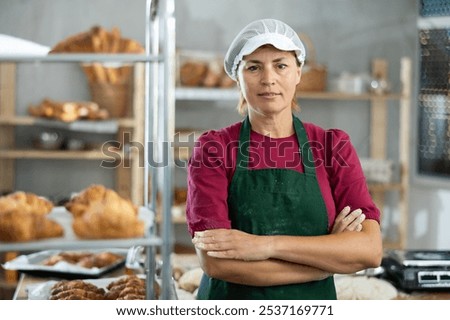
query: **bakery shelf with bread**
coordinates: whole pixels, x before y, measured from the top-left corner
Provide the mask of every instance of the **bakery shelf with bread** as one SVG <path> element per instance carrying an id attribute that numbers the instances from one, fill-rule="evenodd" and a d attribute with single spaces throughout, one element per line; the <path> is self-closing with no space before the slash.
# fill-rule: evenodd
<path id="1" fill-rule="evenodd" d="M 43 120 L 64 125 L 85 125 L 91 120 L 94 127 L 114 122 L 118 124 L 115 140 L 120 143 L 120 151 L 129 142 L 144 145 L 144 150 L 131 151 L 129 159 L 119 156 L 125 165 L 114 167 L 114 171 L 98 168 L 115 176 L 101 179 L 102 183 L 115 184 L 109 190 L 96 186 L 91 191 L 82 192 L 65 206 L 55 206 L 46 214 L 46 218 L 57 223 L 62 227 L 63 235 L 52 238 L 32 238 L 22 241 L 0 241 L 0 252 L 13 252 L 51 250 L 64 250 L 124 248 L 140 245 L 152 252 L 159 250 L 165 262 L 171 250 L 170 215 L 167 211 L 166 200 L 171 198 L 170 189 L 162 195 L 164 220 L 160 229 L 153 226 L 156 220 L 152 205 L 155 201 L 148 201 L 148 184 L 155 173 L 143 159 L 148 147 L 146 141 L 158 142 L 167 141 L 173 134 L 170 124 L 174 115 L 166 110 L 172 109 L 172 97 L 175 63 L 174 0 L 157 1 L 149 1 L 143 10 L 146 48 L 140 42 L 125 35 L 116 27 L 108 29 L 94 23 L 91 28 L 70 34 L 54 45 L 47 54 L 9 54 L 0 56 L 0 151 L 0 192 L 16 190 L 22 177 L 15 174 L 15 160 L 20 158 L 27 159 L 103 159 L 101 150 L 35 150 L 30 148 L 31 137 L 18 135 L 16 131 L 30 133 L 35 128 L 16 128 L 20 126 L 39 126 Z M 29 115 L 23 106 L 31 102 L 19 95 L 26 90 L 28 84 L 35 90 L 28 100 L 35 99 Z M 161 285 L 161 299 L 170 299 L 167 288 L 170 280 L 163 270 Z M 167 167 L 160 174 L 164 188 L 171 183 Z M 162 115 L 163 119 L 158 119 L 158 131 L 149 130 L 155 113 Z M 78 111 L 84 112 L 92 106 L 94 120 L 84 119 Z M 70 132 L 70 136 L 88 136 L 93 131 Z M 82 180 L 82 184 L 95 183 L 92 176 Z M 146 299 L 152 295 L 148 282 L 145 289 Z M 79 80 L 76 74 L 60 72 L 61 68 L 78 72 Z M 67 167 L 68 180 L 79 172 L 73 172 Z M 37 105 L 36 101 L 46 104 L 46 109 Z M 91 140 L 110 140 L 103 136 Z M 86 89 L 79 85 L 85 79 Z M 41 162 L 34 161 L 35 167 L 40 167 Z M 48 85 L 42 90 L 37 84 Z M 152 270 L 147 270 L 147 275 L 153 276 Z M 153 76 L 161 81 L 151 81 Z M 151 41 L 155 36 L 160 41 Z M 56 101 L 56 106 L 47 107 Z M 83 162 L 80 167 L 90 165 Z M 163 186 L 157 185 L 152 191 Z M 52 116 L 47 119 L 49 110 Z M 92 196 L 92 200 L 84 201 Z M 57 86 L 50 85 L 57 82 Z"/>
<path id="2" fill-rule="evenodd" d="M 235 82 L 228 77 L 225 72 L 223 66 L 223 58 L 221 55 L 211 52 L 188 50 L 178 50 L 177 55 L 177 77 L 176 81 L 178 86 L 193 87 L 216 88 L 227 88 L 236 87 Z"/>
<path id="3" fill-rule="evenodd" d="M 108 248 L 114 247 L 125 248 L 137 245 L 159 245 L 163 242 L 159 237 L 151 235 L 149 231 L 154 222 L 154 214 L 148 208 L 135 206 L 130 200 L 119 196 L 116 192 L 101 185 L 91 185 L 72 198 L 65 206 L 55 206 L 45 198 L 32 194 L 21 192 L 16 192 L 10 195 L 0 197 L 0 251 L 30 251 L 46 249 Z"/>
<path id="4" fill-rule="evenodd" d="M 122 152 L 125 145 L 124 138 L 126 134 L 131 142 L 144 143 L 144 81 L 144 64 L 127 58 L 124 63 L 132 66 L 126 100 L 117 99 L 112 105 L 102 105 L 88 97 L 77 99 L 78 93 L 72 94 L 70 88 L 66 94 L 53 93 L 51 89 L 41 97 L 37 94 L 33 101 L 19 104 L 20 85 L 28 83 L 28 78 L 19 78 L 21 67 L 47 76 L 47 70 L 54 70 L 46 63 L 56 56 L 61 56 L 60 62 L 69 62 L 73 71 L 84 57 L 101 61 L 101 57 L 91 53 L 65 54 L 61 53 L 37 57 L 38 64 L 22 66 L 22 56 L 18 56 L 14 63 L 0 63 L 0 96 L 2 108 L 0 108 L 0 133 L 4 138 L 0 144 L 0 191 L 15 190 L 14 166 L 17 159 L 86 160 L 108 160 L 117 155 L 116 159 L 125 159 L 130 165 L 126 167 L 120 166 L 108 172 L 115 173 L 116 181 L 114 187 L 121 195 L 128 196 L 138 205 L 143 205 L 143 169 L 139 167 L 143 154 L 134 149 Z M 43 131 L 59 134 L 62 142 L 49 145 L 38 141 Z M 106 154 L 103 144 L 111 140 L 118 141 L 120 145 L 120 156 L 117 152 Z M 52 74 L 56 77 L 60 76 L 59 71 L 69 70 L 67 64 L 63 63 L 57 65 Z M 150 58 L 144 54 L 140 54 L 139 62 Z M 116 57 L 121 58 L 121 53 L 107 55 Z M 15 134 L 19 130 L 26 133 L 23 135 Z M 71 97 L 56 99 L 57 95 Z M 115 113 L 117 108 L 122 110 L 120 115 Z M 6 171 L 11 178 L 4 179 Z M 1 62 L 6 57 L 0 56 Z M 106 61 L 113 63 L 116 59 Z M 18 128 L 23 126 L 28 128 Z"/>
<path id="5" fill-rule="evenodd" d="M 133 86 L 132 77 L 134 70 L 134 65 L 129 63 L 109 62 L 92 62 L 90 63 L 82 63 L 81 67 L 86 77 L 90 91 L 92 100 L 102 108 L 108 110 L 108 116 L 117 117 L 121 117 L 126 116 L 129 112 L 129 107 L 132 97 Z M 74 53 L 109 54 L 144 54 L 146 49 L 137 41 L 133 39 L 122 37 L 121 32 L 116 26 L 109 31 L 100 26 L 96 25 L 89 30 L 70 36 L 56 44 L 50 51 L 49 55 L 55 54 Z"/>

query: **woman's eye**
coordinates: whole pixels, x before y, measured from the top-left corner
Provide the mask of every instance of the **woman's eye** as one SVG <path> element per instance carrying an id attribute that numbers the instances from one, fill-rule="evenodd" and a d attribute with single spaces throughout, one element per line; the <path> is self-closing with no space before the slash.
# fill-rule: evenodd
<path id="1" fill-rule="evenodd" d="M 259 68 L 256 66 L 249 66 L 247 69 L 250 71 L 255 71 Z"/>
<path id="2" fill-rule="evenodd" d="M 278 67 L 280 69 L 284 69 L 288 66 L 285 64 L 279 64 Z"/>

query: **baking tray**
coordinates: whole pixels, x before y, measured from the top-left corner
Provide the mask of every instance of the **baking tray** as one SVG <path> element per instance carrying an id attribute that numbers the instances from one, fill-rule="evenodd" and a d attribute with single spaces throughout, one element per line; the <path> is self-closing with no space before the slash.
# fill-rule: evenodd
<path id="1" fill-rule="evenodd" d="M 48 300 L 50 296 L 52 286 L 58 281 L 54 280 L 50 280 L 41 283 L 31 284 L 26 287 L 26 291 L 28 296 L 28 300 Z M 106 290 L 107 285 L 112 282 L 122 277 L 116 277 L 114 278 L 88 279 L 85 279 L 86 282 L 91 283 L 100 288 L 104 288 Z M 178 300 L 178 298 L 174 280 L 171 280 L 170 291 L 169 296 L 170 300 Z M 162 288 L 161 278 L 157 278 L 156 280 Z M 146 279 L 145 275 L 139 275 L 142 279 Z"/>
<path id="2" fill-rule="evenodd" d="M 75 250 L 71 251 L 61 250 L 50 250 L 42 251 L 26 255 L 22 255 L 2 265 L 5 270 L 14 270 L 40 277 L 56 277 L 66 279 L 79 279 L 98 278 L 106 274 L 124 266 L 128 249 L 108 249 L 106 250 Z M 122 256 L 123 258 L 112 264 L 101 268 L 86 268 L 63 261 L 59 262 L 52 266 L 47 266 L 43 264 L 43 261 L 61 252 L 76 252 L 93 253 L 110 252 Z"/>

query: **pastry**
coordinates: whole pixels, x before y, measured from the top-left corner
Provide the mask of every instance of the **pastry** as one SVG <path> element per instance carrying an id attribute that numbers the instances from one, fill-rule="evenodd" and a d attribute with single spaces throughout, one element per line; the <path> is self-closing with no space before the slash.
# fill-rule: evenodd
<path id="1" fill-rule="evenodd" d="M 59 237 L 63 235 L 64 231 L 60 224 L 52 220 L 48 219 L 47 215 L 53 208 L 53 203 L 43 197 L 38 196 L 32 193 L 18 191 L 6 196 L 0 197 L 0 241 L 14 242 L 23 241 L 28 241 L 46 238 Z"/>
<path id="2" fill-rule="evenodd" d="M 101 300 L 105 298 L 105 290 L 85 281 L 81 280 L 63 280 L 54 284 L 51 289 L 49 299 L 52 300 Z"/>
<path id="3" fill-rule="evenodd" d="M 144 235 L 144 222 L 138 219 L 138 209 L 130 201 L 121 197 L 114 191 L 99 185 L 92 185 L 83 191 L 66 204 L 66 209 L 72 213 L 74 217 L 72 226 L 75 233 L 78 237 L 85 239 L 102 239 L 125 238 L 140 237 Z"/>
<path id="4" fill-rule="evenodd" d="M 146 284 L 145 280 L 140 278 L 135 275 L 128 275 L 130 276 L 125 276 L 113 281 L 107 285 L 108 292 L 105 294 L 106 299 L 113 300 L 142 300 L 146 298 Z M 154 290 L 156 298 L 159 298 L 160 292 L 160 287 L 158 283 L 154 280 Z"/>
<path id="5" fill-rule="evenodd" d="M 60 253 L 53 255 L 47 259 L 42 262 L 42 264 L 48 266 L 52 266 L 62 261 L 82 267 L 87 268 L 103 268 L 112 265 L 122 259 L 124 258 L 119 255 L 109 252 L 92 253 L 82 252 L 60 252 Z"/>
<path id="6" fill-rule="evenodd" d="M 48 99 L 43 99 L 39 105 L 30 105 L 28 109 L 29 114 L 33 116 L 59 120 L 65 122 L 72 122 L 78 120 L 104 120 L 109 118 L 108 110 L 100 108 L 97 103 L 90 101 L 56 101 Z"/>

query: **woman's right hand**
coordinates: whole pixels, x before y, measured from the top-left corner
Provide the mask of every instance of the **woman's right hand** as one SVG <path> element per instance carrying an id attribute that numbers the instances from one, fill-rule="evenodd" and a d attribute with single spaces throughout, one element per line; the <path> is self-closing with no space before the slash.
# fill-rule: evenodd
<path id="1" fill-rule="evenodd" d="M 337 216 L 334 223 L 331 233 L 334 234 L 346 231 L 358 231 L 358 232 L 362 230 L 362 223 L 365 219 L 365 215 L 363 214 L 361 209 L 357 209 L 352 211 L 349 206 L 345 206 L 342 210 Z"/>

